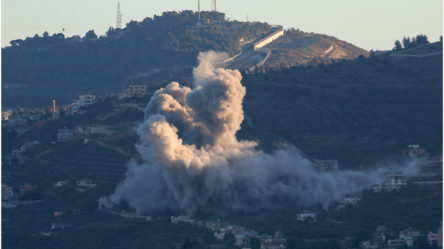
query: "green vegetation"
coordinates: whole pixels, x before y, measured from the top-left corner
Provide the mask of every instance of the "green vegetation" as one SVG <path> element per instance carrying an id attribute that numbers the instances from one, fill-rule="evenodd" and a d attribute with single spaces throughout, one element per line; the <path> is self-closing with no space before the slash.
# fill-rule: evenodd
<path id="1" fill-rule="evenodd" d="M 430 43 L 426 35 L 420 34 L 415 37 L 411 38 L 409 37 L 404 37 L 402 40 L 402 44 L 401 46 L 401 42 L 398 40 L 395 41 L 395 46 L 393 49 L 393 51 L 400 51 L 403 49 L 409 49 L 417 47 L 421 45 Z"/>
<path id="2" fill-rule="evenodd" d="M 181 12 L 167 12 L 153 18 L 145 18 L 142 22 L 130 21 L 123 30 L 109 29 L 106 36 L 97 38 L 93 31 L 88 31 L 83 39 L 79 37 L 65 38 L 62 33 L 51 36 L 46 33 L 41 37 L 37 34 L 24 40 L 15 40 L 10 42 L 12 46 L 2 49 L 2 105 L 12 107 L 16 106 L 37 107 L 41 108 L 44 103 L 50 103 L 53 98 L 60 104 L 68 104 L 72 98 L 81 93 L 90 92 L 94 94 L 104 95 L 105 91 L 118 93 L 125 83 L 129 83 L 132 76 L 158 68 L 188 67 L 196 65 L 196 58 L 199 51 L 213 50 L 226 52 L 232 55 L 240 51 L 239 41 L 242 37 L 247 40 L 253 38 L 270 31 L 270 26 L 265 23 L 248 23 L 224 21 L 224 14 L 216 12 L 201 12 L 201 18 L 209 22 L 202 26 L 197 26 L 197 14 L 191 11 Z M 192 72 L 188 69 L 187 76 Z"/>

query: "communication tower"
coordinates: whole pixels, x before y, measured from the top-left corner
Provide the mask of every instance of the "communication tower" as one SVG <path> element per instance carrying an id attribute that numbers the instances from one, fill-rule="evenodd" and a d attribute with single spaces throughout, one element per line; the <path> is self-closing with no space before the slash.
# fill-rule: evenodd
<path id="1" fill-rule="evenodd" d="M 117 20 L 116 29 L 121 29 L 121 18 L 122 16 L 120 10 L 120 3 L 118 0 L 117 9 Z"/>
<path id="2" fill-rule="evenodd" d="M 200 0 L 198 0 L 198 21 L 200 24 Z"/>
<path id="3" fill-rule="evenodd" d="M 216 5 L 216 0 L 211 0 L 211 7 L 212 11 L 217 12 Z"/>

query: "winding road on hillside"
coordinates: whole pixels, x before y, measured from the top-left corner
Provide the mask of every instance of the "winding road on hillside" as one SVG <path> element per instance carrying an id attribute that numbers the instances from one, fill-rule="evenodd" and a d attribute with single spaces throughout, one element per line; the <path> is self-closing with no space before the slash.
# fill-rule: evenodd
<path id="1" fill-rule="evenodd" d="M 327 60 L 329 60 L 329 56 L 336 51 L 336 47 L 333 45 L 331 45 L 330 48 L 325 51 L 324 50 L 324 54 L 326 54 L 325 56 L 325 60 L 329 61 Z"/>

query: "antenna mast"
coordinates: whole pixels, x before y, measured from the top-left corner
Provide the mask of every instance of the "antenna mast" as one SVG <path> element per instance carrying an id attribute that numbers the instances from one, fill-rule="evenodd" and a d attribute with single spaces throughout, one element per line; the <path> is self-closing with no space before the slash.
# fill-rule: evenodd
<path id="1" fill-rule="evenodd" d="M 200 0 L 198 0 L 198 21 L 200 24 Z"/>
<path id="2" fill-rule="evenodd" d="M 211 7 L 213 12 L 217 12 L 216 5 L 216 0 L 211 0 Z"/>
<path id="3" fill-rule="evenodd" d="M 116 29 L 121 29 L 121 18 L 122 16 L 120 10 L 120 3 L 118 0 L 117 9 L 117 20 Z"/>

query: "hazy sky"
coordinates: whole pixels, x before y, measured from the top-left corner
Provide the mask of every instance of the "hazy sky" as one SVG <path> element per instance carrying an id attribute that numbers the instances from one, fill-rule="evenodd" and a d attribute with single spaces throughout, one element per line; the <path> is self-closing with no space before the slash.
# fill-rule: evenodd
<path id="1" fill-rule="evenodd" d="M 247 14 L 251 20 L 283 25 L 285 29 L 292 27 L 305 31 L 331 35 L 365 49 L 386 50 L 392 48 L 395 40 L 400 39 L 404 36 L 415 36 L 421 33 L 427 35 L 430 41 L 437 41 L 443 32 L 443 0 L 306 0 L 302 1 L 290 0 L 217 0 L 217 10 L 239 21 L 247 21 Z M 1 5 L 1 37 L 2 47 L 9 46 L 9 40 L 22 39 L 37 34 L 41 36 L 46 30 L 51 34 L 61 32 L 65 27 L 65 37 L 79 35 L 83 37 L 87 31 L 93 29 L 97 35 L 104 35 L 110 26 L 116 27 L 117 0 L 2 0 Z M 141 21 L 146 17 L 151 17 L 155 14 L 160 15 L 165 11 L 197 10 L 197 0 L 164 0 L 158 1 L 136 0 L 120 0 L 123 26 L 131 20 Z M 211 0 L 201 0 L 201 10 L 211 10 Z"/>

